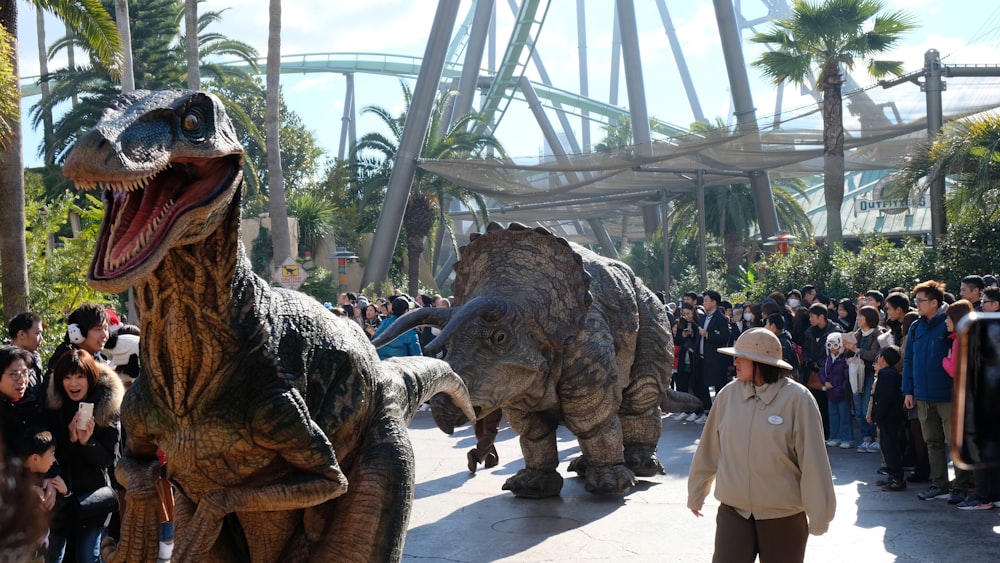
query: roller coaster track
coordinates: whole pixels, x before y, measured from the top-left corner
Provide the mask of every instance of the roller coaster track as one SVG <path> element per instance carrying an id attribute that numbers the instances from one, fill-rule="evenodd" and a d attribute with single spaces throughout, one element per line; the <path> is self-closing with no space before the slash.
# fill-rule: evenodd
<path id="1" fill-rule="evenodd" d="M 421 65 L 421 58 L 401 55 L 360 52 L 353 53 L 333 52 L 283 55 L 281 59 L 281 74 L 333 73 L 340 74 L 369 74 L 416 79 Z M 585 110 L 594 121 L 604 122 L 630 116 L 627 109 L 582 96 L 576 93 L 532 81 L 536 94 L 551 108 L 556 102 L 569 114 L 580 116 Z M 39 76 L 21 77 L 22 98 L 40 95 Z M 656 132 L 666 135 L 677 135 L 687 130 L 655 119 L 652 126 Z M 460 63 L 450 62 L 445 65 L 442 78 L 458 78 L 462 71 Z M 242 62 L 231 62 L 222 64 L 251 72 L 250 66 Z M 506 90 L 506 96 L 523 101 L 523 96 L 518 89 Z M 266 74 L 266 64 L 263 58 L 258 64 L 258 75 Z"/>

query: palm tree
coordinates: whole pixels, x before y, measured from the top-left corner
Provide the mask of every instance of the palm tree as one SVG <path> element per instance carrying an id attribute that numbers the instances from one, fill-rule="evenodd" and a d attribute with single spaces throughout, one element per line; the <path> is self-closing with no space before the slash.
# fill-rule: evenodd
<path id="1" fill-rule="evenodd" d="M 740 266 L 745 263 L 745 243 L 750 237 L 753 230 L 758 227 L 758 217 L 752 193 L 752 188 L 749 182 L 705 187 L 705 216 L 706 234 L 722 241 L 727 272 L 731 276 L 737 275 Z M 810 219 L 799 201 L 806 198 L 806 184 L 798 179 L 773 181 L 773 192 L 779 223 L 790 234 L 798 238 L 812 238 L 812 225 Z M 671 254 L 681 251 L 681 246 L 698 237 L 698 209 L 696 192 L 688 192 L 675 200 L 668 217 L 671 233 Z M 689 135 L 679 138 L 678 142 L 683 145 L 699 143 L 718 143 L 733 139 L 737 133 L 729 128 L 722 118 L 716 118 L 715 123 L 696 122 L 691 125 Z"/>
<path id="2" fill-rule="evenodd" d="M 480 215 L 474 221 L 488 221 L 485 201 L 482 197 L 418 168 L 411 186 L 403 221 L 406 236 L 408 269 L 408 293 L 416 295 L 419 288 L 419 265 L 425 246 L 425 240 L 436 224 L 444 226 L 453 232 L 440 202 L 447 196 L 459 201 L 471 209 L 475 206 Z M 505 150 L 491 133 L 479 133 L 473 125 L 484 122 L 484 118 L 475 112 L 458 117 L 449 128 L 444 114 L 455 91 L 448 91 L 439 96 L 432 111 L 431 119 L 420 153 L 424 159 L 505 158 Z M 412 98 L 412 91 L 404 81 L 402 85 L 406 109 L 398 116 L 393 116 L 387 109 L 377 106 L 367 106 L 361 113 L 378 116 L 390 133 L 370 132 L 362 136 L 352 150 L 356 181 L 369 193 L 374 191 L 383 197 L 399 145 Z M 487 156 L 491 148 L 494 156 Z"/>
<path id="3" fill-rule="evenodd" d="M 28 306 L 28 283 L 26 261 L 23 156 L 20 117 L 20 89 L 17 80 L 18 73 L 16 40 L 18 9 L 17 0 L 1 0 L 0 5 L 0 27 L 4 30 L 10 49 L 6 54 L 16 94 L 10 98 L 17 107 L 10 124 L 10 143 L 3 147 L 0 156 L 0 203 L 4 209 L 4 220 L 0 222 L 0 261 L 3 265 L 0 284 L 5 313 L 8 318 L 26 310 Z M 115 72 L 121 65 L 120 38 L 109 15 L 97 0 L 32 0 L 36 7 L 43 6 L 71 25 L 92 48 L 96 58 L 107 68 Z"/>
<path id="4" fill-rule="evenodd" d="M 183 86 L 187 72 L 186 34 L 180 30 L 185 14 L 183 3 L 176 0 L 146 0 L 130 14 L 132 40 L 138 88 L 154 89 Z M 95 124 L 101 113 L 120 92 L 120 88 L 100 66 L 92 63 L 96 58 L 90 53 L 91 65 L 72 66 L 51 73 L 54 84 L 50 97 L 34 105 L 30 113 L 33 125 L 38 128 L 44 111 L 75 98 L 79 100 L 55 124 L 51 148 L 57 160 L 61 159 L 79 136 Z M 247 44 L 229 39 L 219 34 L 206 31 L 207 27 L 221 19 L 222 12 L 211 11 L 199 15 L 197 37 L 203 62 L 199 73 L 220 82 L 242 74 L 230 67 L 215 64 L 209 61 L 223 57 L 236 57 L 255 68 L 258 55 L 255 49 Z M 49 52 L 50 58 L 63 48 L 72 48 L 76 43 L 75 36 L 67 36 L 54 43 Z M 228 105 L 235 120 L 239 119 L 239 111 Z M 50 148 L 43 144 L 40 154 Z"/>
<path id="5" fill-rule="evenodd" d="M 705 222 L 707 234 L 722 241 L 727 273 L 734 276 L 738 274 L 739 267 L 746 264 L 745 248 L 753 230 L 759 226 L 750 183 L 735 184 L 705 187 Z M 799 239 L 812 238 L 812 227 L 809 218 L 796 196 L 805 198 L 806 184 L 799 179 L 789 180 L 778 180 L 773 182 L 773 194 L 779 223 L 788 232 Z M 668 217 L 671 233 L 671 253 L 680 252 L 673 246 L 686 244 L 698 236 L 698 211 L 695 193 L 690 192 L 675 200 Z"/>
<path id="6" fill-rule="evenodd" d="M 827 241 L 832 244 L 842 244 L 843 232 L 840 212 L 844 195 L 844 142 L 842 88 L 844 80 L 841 70 L 852 71 L 857 60 L 866 60 L 868 73 L 875 78 L 903 74 L 902 62 L 878 60 L 871 58 L 890 51 L 903 33 L 916 27 L 913 18 L 902 10 L 889 13 L 884 12 L 885 4 L 880 0 L 826 0 L 821 4 L 795 0 L 790 18 L 776 20 L 768 31 L 755 34 L 751 40 L 774 48 L 764 53 L 753 64 L 777 84 L 786 81 L 802 84 L 812 80 L 814 69 L 819 71 L 816 87 L 823 90 L 824 168 L 824 193 L 827 216 Z"/>
<path id="7" fill-rule="evenodd" d="M 943 176 L 949 176 L 955 183 L 955 189 L 951 191 L 946 205 L 949 214 L 956 219 L 996 221 L 1000 219 L 1000 114 L 984 114 L 946 124 L 934 141 L 928 141 L 913 148 L 905 158 L 904 164 L 893 177 L 891 191 L 903 197 L 907 197 L 917 190 L 921 179 L 926 178 L 928 183 Z"/>
<path id="8" fill-rule="evenodd" d="M 269 0 L 269 24 L 266 81 L 266 112 L 265 116 L 266 130 L 267 164 L 269 183 L 269 205 L 273 245 L 273 265 L 278 268 L 291 252 L 290 235 L 288 227 L 285 194 L 280 154 L 279 121 L 281 20 L 281 0 Z"/>

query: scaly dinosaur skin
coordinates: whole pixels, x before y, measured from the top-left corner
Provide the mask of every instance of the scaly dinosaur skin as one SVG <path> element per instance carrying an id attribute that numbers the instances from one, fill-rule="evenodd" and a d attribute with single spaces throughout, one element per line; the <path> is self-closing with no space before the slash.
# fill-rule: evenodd
<path id="1" fill-rule="evenodd" d="M 569 466 L 585 477 L 585 489 L 596 494 L 621 494 L 633 487 L 635 475 L 652 476 L 663 470 L 654 453 L 662 426 L 659 406 L 671 379 L 673 347 L 664 307 L 624 263 L 604 258 L 543 230 L 512 223 L 507 230 L 492 222 L 484 235 L 475 234 L 456 265 L 454 289 L 457 306 L 449 309 L 421 309 L 399 318 L 375 343 L 376 347 L 418 324 L 443 327 L 440 334 L 425 349 L 447 348 L 446 360 L 465 381 L 479 417 L 501 407 L 508 415 L 512 427 L 519 435 L 526 466 L 502 487 L 518 496 L 535 498 L 558 495 L 562 488 L 556 439 L 556 426 L 562 422 L 577 436 L 583 455 Z M 692 398 L 683 394 L 670 394 L 683 402 Z M 439 426 L 447 428 L 454 420 L 439 420 Z"/>
<path id="2" fill-rule="evenodd" d="M 94 129 L 81 138 L 67 159 L 64 172 L 81 189 L 105 188 L 106 212 L 87 282 L 100 291 L 120 292 L 133 285 L 142 333 L 142 373 L 125 397 L 121 414 L 128 442 L 115 474 L 127 489 L 120 544 L 104 546 L 104 557 L 110 562 L 156 561 L 157 549 L 156 447 L 168 454 L 168 475 L 177 488 L 175 561 L 400 561 L 413 492 L 413 456 L 405 427 L 419 404 L 440 390 L 469 406 L 465 386 L 444 362 L 417 357 L 381 362 L 357 323 L 331 315 L 316 301 L 296 292 L 271 288 L 253 273 L 239 238 L 242 150 L 220 101 L 208 93 L 171 90 L 131 92 L 119 98 Z"/>

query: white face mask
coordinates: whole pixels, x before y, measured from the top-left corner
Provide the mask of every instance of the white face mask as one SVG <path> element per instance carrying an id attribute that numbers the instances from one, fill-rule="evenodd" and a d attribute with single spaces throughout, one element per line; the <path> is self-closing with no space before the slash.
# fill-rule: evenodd
<path id="1" fill-rule="evenodd" d="M 787 305 L 792 308 L 795 308 L 799 306 L 800 302 L 798 299 L 790 299 L 787 301 Z"/>
<path id="2" fill-rule="evenodd" d="M 743 319 L 747 321 L 751 321 L 753 317 L 753 314 L 751 313 L 744 313 L 743 315 Z"/>

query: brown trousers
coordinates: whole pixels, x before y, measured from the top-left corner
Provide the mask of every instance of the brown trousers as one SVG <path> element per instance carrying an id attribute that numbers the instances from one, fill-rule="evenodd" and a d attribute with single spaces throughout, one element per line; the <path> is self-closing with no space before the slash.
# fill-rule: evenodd
<path id="1" fill-rule="evenodd" d="M 761 563 L 802 563 L 808 536 L 808 523 L 804 512 L 791 516 L 777 519 L 757 520 L 752 516 L 745 520 L 737 511 L 728 505 L 721 504 L 717 513 L 717 527 L 713 563 L 753 563 L 759 554 Z"/>

